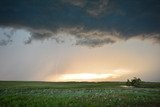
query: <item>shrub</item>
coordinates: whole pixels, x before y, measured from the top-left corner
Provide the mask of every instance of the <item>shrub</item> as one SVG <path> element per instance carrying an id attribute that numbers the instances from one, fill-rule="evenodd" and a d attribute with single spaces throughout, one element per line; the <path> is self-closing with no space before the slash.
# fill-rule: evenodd
<path id="1" fill-rule="evenodd" d="M 126 85 L 129 86 L 131 86 L 131 83 L 129 79 L 127 79 Z"/>
<path id="2" fill-rule="evenodd" d="M 131 79 L 131 81 L 128 79 L 126 83 L 127 87 L 128 86 L 140 87 L 142 82 L 140 78 L 133 77 L 135 78 Z"/>

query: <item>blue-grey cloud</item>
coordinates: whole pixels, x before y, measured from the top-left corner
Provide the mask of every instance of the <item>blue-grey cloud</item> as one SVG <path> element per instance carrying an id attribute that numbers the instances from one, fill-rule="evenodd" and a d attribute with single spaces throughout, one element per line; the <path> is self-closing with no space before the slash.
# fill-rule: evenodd
<path id="1" fill-rule="evenodd" d="M 1 35 L 0 33 L 0 46 L 5 46 L 9 44 L 13 41 L 12 38 L 12 37 L 14 34 L 15 29 L 10 29 L 10 31 L 8 32 L 4 31 Z M 3 30 L 2 28 L 1 30 Z"/>
<path id="2" fill-rule="evenodd" d="M 141 37 L 143 34 L 143 38 L 151 38 L 157 41 L 160 41 L 160 1 L 158 0 L 0 0 L 0 27 L 6 27 L 25 28 L 30 29 L 32 36 L 26 43 L 30 43 L 34 39 L 40 39 L 49 38 L 60 29 L 73 29 L 79 27 L 84 28 L 80 32 L 76 30 L 74 32 L 75 37 L 81 41 L 80 44 L 83 43 L 87 45 L 90 43 L 92 47 L 92 43 L 97 43 L 98 46 L 101 41 L 101 35 L 98 35 L 99 37 L 92 35 L 88 38 L 82 36 L 88 33 L 98 31 L 104 33 L 103 32 L 112 34 L 114 32 L 120 34 L 122 39 L 128 39 L 134 37 Z M 46 30 L 53 33 L 52 35 L 44 33 L 36 33 L 36 35 L 34 30 L 38 31 L 42 30 Z M 106 42 L 108 44 L 108 38 Z M 69 32 L 73 34 L 70 30 Z M 110 41 L 114 41 L 113 39 Z M 93 40 L 93 42 L 90 41 Z M 104 44 L 106 43 L 101 43 Z"/>
<path id="3" fill-rule="evenodd" d="M 1 40 L 0 41 L 0 46 L 5 46 L 9 44 L 9 43 L 13 41 L 8 39 L 7 40 L 3 39 Z"/>

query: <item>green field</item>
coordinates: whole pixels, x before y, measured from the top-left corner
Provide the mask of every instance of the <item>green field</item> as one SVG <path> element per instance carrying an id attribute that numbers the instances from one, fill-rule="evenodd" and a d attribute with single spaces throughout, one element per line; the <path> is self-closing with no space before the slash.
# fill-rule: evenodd
<path id="1" fill-rule="evenodd" d="M 125 87 L 125 83 L 123 82 L 101 82 L 97 83 L 91 82 L 41 82 L 28 82 L 4 81 L 0 81 L 0 107 L 108 107 L 113 106 L 113 107 L 117 106 L 124 107 L 129 106 L 134 107 L 138 106 L 139 107 L 156 107 L 160 106 L 160 83 L 146 83 L 140 88 L 129 87 Z"/>

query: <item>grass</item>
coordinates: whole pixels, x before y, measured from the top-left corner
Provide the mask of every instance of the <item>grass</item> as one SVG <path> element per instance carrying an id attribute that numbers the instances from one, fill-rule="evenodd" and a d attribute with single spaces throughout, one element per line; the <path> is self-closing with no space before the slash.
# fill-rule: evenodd
<path id="1" fill-rule="evenodd" d="M 160 83 L 150 83 L 150 82 L 143 84 L 143 88 L 125 87 L 121 87 L 125 85 L 125 83 L 121 82 L 101 82 L 97 83 L 91 82 L 57 82 L 59 83 L 53 82 L 26 82 L 6 81 L 0 81 L 0 107 L 113 107 L 117 106 L 124 107 L 144 107 L 142 106 L 149 107 L 155 107 L 160 105 Z"/>

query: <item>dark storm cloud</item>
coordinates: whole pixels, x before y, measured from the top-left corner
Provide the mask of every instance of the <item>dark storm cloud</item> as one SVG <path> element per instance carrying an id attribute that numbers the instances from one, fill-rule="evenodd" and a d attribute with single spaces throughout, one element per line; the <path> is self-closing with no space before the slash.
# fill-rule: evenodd
<path id="1" fill-rule="evenodd" d="M 67 0 L 65 1 L 73 5 L 83 8 L 85 12 L 86 12 L 91 15 L 96 16 L 97 16 L 103 13 L 104 11 L 105 13 L 105 10 L 109 7 L 111 6 L 108 6 L 109 2 L 109 0 L 87 0 L 89 1 L 85 0 Z"/>
<path id="2" fill-rule="evenodd" d="M 43 32 L 39 33 L 41 32 L 32 32 L 31 35 L 31 37 L 27 38 L 29 39 L 25 41 L 25 44 L 30 44 L 31 43 L 33 39 L 38 40 L 42 40 L 52 37 L 53 34 L 51 33 Z"/>
<path id="3" fill-rule="evenodd" d="M 143 34 L 143 38 L 151 38 L 159 42 L 160 40 L 160 1 L 158 0 L 0 0 L 0 23 L 1 27 L 10 27 L 30 29 L 31 36 L 26 43 L 31 43 L 32 39 L 43 40 L 51 37 L 61 29 L 67 29 L 72 31 L 67 32 L 74 34 L 77 39 L 77 44 L 93 46 L 108 43 L 112 43 L 117 42 L 111 38 L 107 39 L 109 35 L 98 35 L 99 37 L 93 35 L 89 35 L 92 32 L 98 31 L 98 32 L 103 34 L 108 33 L 113 35 L 111 36 L 117 36 L 112 34 L 115 32 L 121 35 L 120 38 L 125 39 L 129 39 L 133 37 L 141 37 Z M 78 26 L 84 30 L 77 30 Z M 45 30 L 52 33 L 41 32 Z M 90 37 L 84 37 L 88 34 Z M 76 28 L 76 30 L 72 30 L 72 29 Z M 40 32 L 34 32 L 38 30 Z M 3 40 L 2 43 L 3 45 Z"/>
<path id="4" fill-rule="evenodd" d="M 109 38 L 103 39 L 98 39 L 92 38 L 94 39 L 81 39 L 77 40 L 76 45 L 86 45 L 90 47 L 94 47 L 101 46 L 105 44 L 114 43 L 115 41 Z"/>

